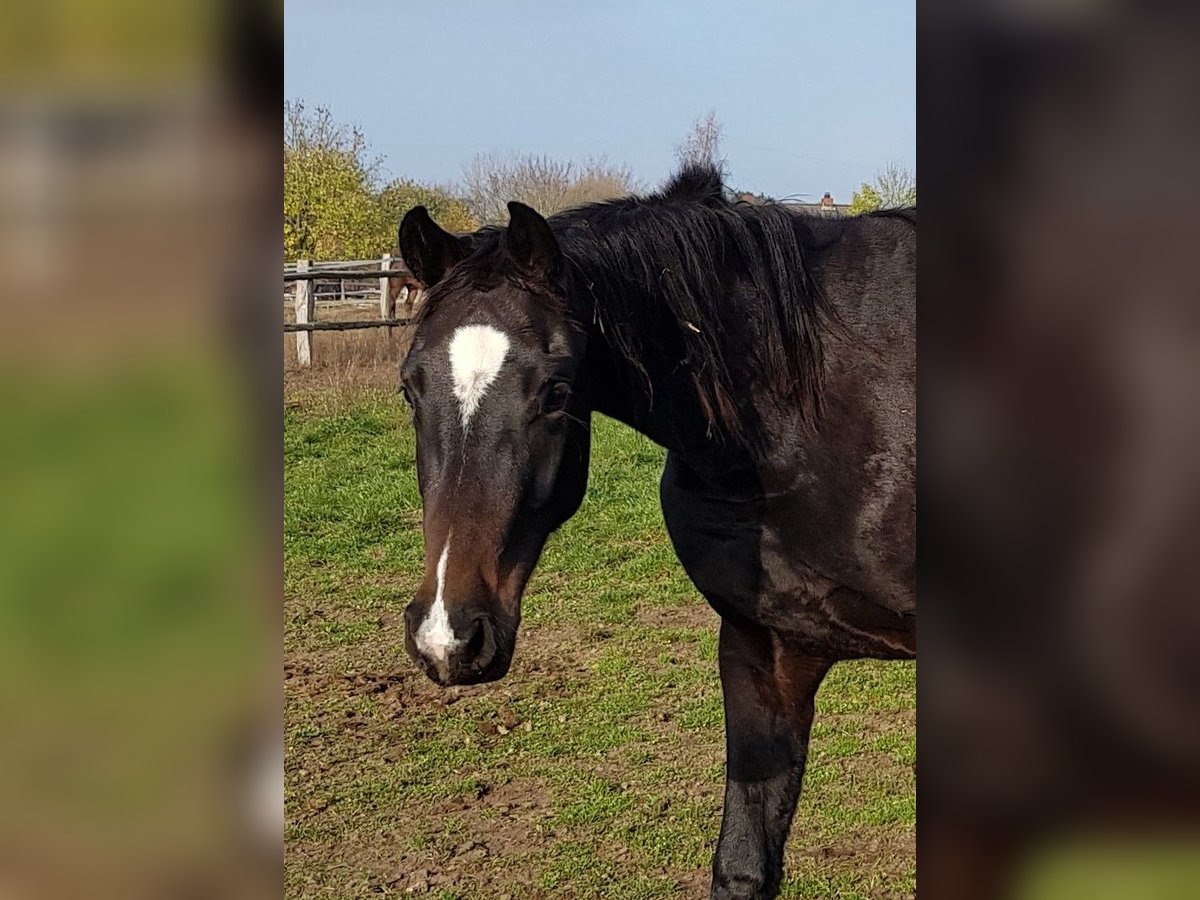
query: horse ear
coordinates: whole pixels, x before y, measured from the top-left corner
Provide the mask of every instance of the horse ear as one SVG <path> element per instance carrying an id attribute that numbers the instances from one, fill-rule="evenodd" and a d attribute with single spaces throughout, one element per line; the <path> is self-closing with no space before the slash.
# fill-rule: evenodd
<path id="1" fill-rule="evenodd" d="M 507 203 L 510 216 L 510 221 L 504 235 L 503 244 L 506 253 L 522 272 L 549 283 L 555 282 L 561 270 L 562 256 L 558 243 L 545 218 L 530 207 L 515 201 Z"/>
<path id="2" fill-rule="evenodd" d="M 404 263 L 416 279 L 427 289 L 439 282 L 453 265 L 468 255 L 471 244 L 470 239 L 457 237 L 444 230 L 434 222 L 424 206 L 416 206 L 404 216 L 399 227 L 398 244 Z"/>

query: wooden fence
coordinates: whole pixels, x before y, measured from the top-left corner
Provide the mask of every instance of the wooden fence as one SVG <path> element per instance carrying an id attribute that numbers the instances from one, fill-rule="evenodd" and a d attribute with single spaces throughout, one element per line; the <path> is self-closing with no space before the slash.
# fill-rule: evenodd
<path id="1" fill-rule="evenodd" d="M 421 290 L 398 259 L 386 255 L 378 259 L 311 262 L 302 260 L 284 265 L 284 286 L 293 285 L 294 323 L 284 323 L 284 333 L 295 333 L 298 365 L 311 366 L 313 351 L 313 333 L 317 331 L 342 331 L 369 328 L 404 326 L 410 322 L 415 305 L 421 301 Z M 375 320 L 317 322 L 315 315 L 317 299 L 334 299 L 347 304 L 378 304 L 379 318 Z M 396 317 L 397 301 L 403 292 L 403 317 Z M 335 284 L 337 290 L 321 292 L 321 288 Z"/>

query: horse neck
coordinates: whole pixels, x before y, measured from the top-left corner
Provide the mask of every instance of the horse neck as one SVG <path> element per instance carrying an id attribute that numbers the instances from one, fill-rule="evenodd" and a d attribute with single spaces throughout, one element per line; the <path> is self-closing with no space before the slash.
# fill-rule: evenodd
<path id="1" fill-rule="evenodd" d="M 753 467 L 745 451 L 714 435 L 694 387 L 687 375 L 672 371 L 664 361 L 653 359 L 630 361 L 612 347 L 602 333 L 594 329 L 582 372 L 587 383 L 592 409 L 626 424 L 682 459 L 698 472 L 714 478 L 737 469 Z"/>

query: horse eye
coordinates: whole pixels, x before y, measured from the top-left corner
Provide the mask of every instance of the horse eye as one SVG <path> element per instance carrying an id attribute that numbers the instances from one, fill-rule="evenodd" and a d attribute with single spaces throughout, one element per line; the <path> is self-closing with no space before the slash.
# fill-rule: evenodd
<path id="1" fill-rule="evenodd" d="M 543 391 L 540 414 L 545 415 L 563 410 L 570 396 L 570 384 L 563 381 L 556 381 L 549 384 Z"/>

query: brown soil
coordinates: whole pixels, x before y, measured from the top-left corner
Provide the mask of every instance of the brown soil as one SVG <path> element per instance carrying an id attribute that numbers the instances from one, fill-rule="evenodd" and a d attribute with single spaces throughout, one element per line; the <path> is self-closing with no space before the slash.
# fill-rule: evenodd
<path id="1" fill-rule="evenodd" d="M 409 817 L 372 831 L 353 827 L 345 840 L 299 838 L 289 841 L 289 896 L 337 897 L 385 895 L 538 898 L 571 896 L 571 892 L 539 886 L 538 875 L 555 846 L 570 839 L 570 829 L 556 824 L 551 795 L 543 781 L 498 771 L 493 781 L 479 785 L 474 795 L 432 802 Z M 319 747 L 288 763 L 288 781 L 310 797 L 303 810 L 289 819 L 296 826 L 319 820 L 331 811 L 329 798 L 303 785 L 335 769 L 343 779 L 357 768 L 361 757 L 383 754 L 386 762 L 396 761 L 406 748 L 388 745 L 388 718 L 400 720 L 409 712 L 462 704 L 467 715 L 473 698 L 510 699 L 519 694 L 550 699 L 563 694 L 605 647 L 592 627 L 553 626 L 523 632 L 512 679 L 492 685 L 439 689 L 398 656 L 391 666 L 380 666 L 373 652 L 290 653 L 284 670 L 289 703 L 304 702 L 329 710 L 322 721 L 336 721 L 336 733 L 313 741 Z M 788 853 L 788 869 L 795 872 L 805 859 L 816 859 L 823 867 L 902 878 L 916 853 L 913 829 L 874 830 L 831 844 L 803 842 L 803 822 L 798 821 Z M 624 755 L 644 750 L 653 753 L 659 740 L 672 740 L 680 771 L 704 770 L 722 762 L 721 742 L 697 738 L 694 732 L 682 733 L 672 715 L 655 714 L 652 741 L 644 747 L 634 744 L 595 762 L 594 773 L 621 788 L 631 772 Z M 704 897 L 709 885 L 708 865 L 679 869 L 650 865 L 614 835 L 599 855 L 611 866 L 614 883 L 648 875 L 664 876 L 676 883 L 676 897 Z M 701 780 L 673 785 L 659 812 L 666 821 L 673 808 L 692 801 L 712 811 L 710 843 L 715 840 L 722 798 L 720 784 Z M 701 603 L 642 612 L 639 624 L 667 628 L 716 627 L 716 616 Z M 503 740 L 498 727 L 515 728 L 521 724 L 503 705 L 497 718 L 479 723 L 482 740 Z M 865 753 L 843 761 L 846 777 L 870 776 L 885 755 Z M 342 707 L 353 698 L 365 699 L 388 716 L 347 715 Z M 908 715 L 880 715 L 878 733 L 912 726 Z M 870 896 L 901 897 L 885 892 Z"/>

